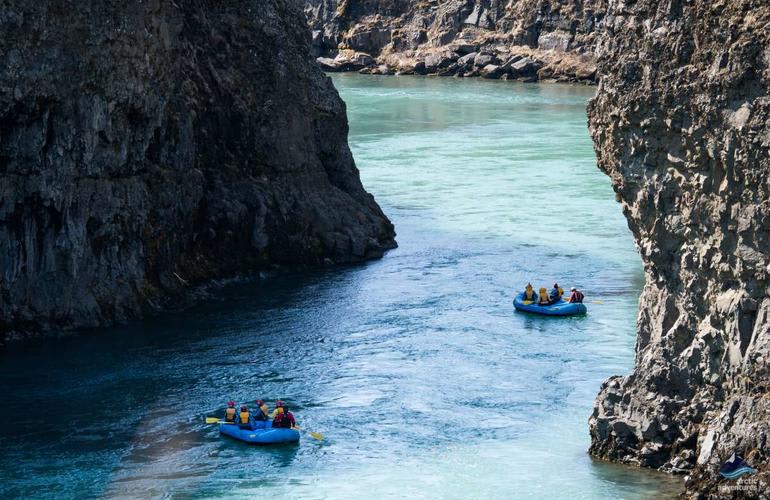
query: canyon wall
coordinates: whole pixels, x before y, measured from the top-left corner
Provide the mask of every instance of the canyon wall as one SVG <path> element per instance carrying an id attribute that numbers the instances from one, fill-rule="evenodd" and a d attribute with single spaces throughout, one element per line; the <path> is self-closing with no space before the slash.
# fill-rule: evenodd
<path id="1" fill-rule="evenodd" d="M 647 280 L 640 302 L 635 368 L 630 375 L 605 381 L 590 420 L 591 452 L 599 457 L 685 474 L 687 487 L 704 498 L 766 498 L 770 487 L 770 141 L 770 5 L 746 0 L 686 1 L 612 0 L 603 23 L 603 32 L 597 52 L 601 80 L 597 95 L 589 107 L 590 124 L 600 167 L 609 175 L 640 250 Z M 760 473 L 733 481 L 719 479 L 718 468 L 736 450 Z"/>
<path id="2" fill-rule="evenodd" d="M 606 10 L 606 0 L 305 0 L 305 8 L 313 33 L 313 50 L 325 70 L 359 70 L 369 73 L 413 73 L 519 79 L 528 81 L 543 80 L 594 82 L 595 76 L 594 51 L 598 24 Z"/>
<path id="3" fill-rule="evenodd" d="M 0 334 L 0 341 L 46 331 L 106 325 L 176 305 L 200 285 L 213 279 L 247 275 L 275 267 L 352 262 L 379 256 L 395 245 L 393 227 L 361 183 L 348 146 L 345 107 L 332 85 L 310 56 L 310 35 L 300 4 L 294 0 L 208 1 L 89 2 L 12 0 L 4 2 L 0 17 Z"/>

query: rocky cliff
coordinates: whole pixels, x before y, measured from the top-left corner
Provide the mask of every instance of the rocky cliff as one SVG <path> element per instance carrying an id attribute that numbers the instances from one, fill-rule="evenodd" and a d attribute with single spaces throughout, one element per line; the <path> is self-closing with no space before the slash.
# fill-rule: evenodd
<path id="1" fill-rule="evenodd" d="M 590 421 L 591 452 L 599 457 L 685 474 L 689 489 L 709 498 L 733 497 L 766 498 L 770 487 L 770 131 L 770 5 L 747 0 L 703 0 L 660 2 L 652 0 L 612 0 L 609 7 L 598 52 L 601 81 L 598 94 L 589 106 L 590 124 L 601 169 L 609 175 L 642 255 L 647 280 L 640 302 L 635 369 L 629 376 L 609 378 L 603 385 Z M 734 481 L 719 480 L 718 467 L 736 449 L 761 473 Z"/>
<path id="2" fill-rule="evenodd" d="M 393 227 L 369 194 L 364 191 L 348 147 L 345 107 L 332 85 L 310 57 L 310 35 L 300 6 L 292 0 L 103 2 L 5 0 L 0 16 L 0 323 L 1 340 L 31 332 L 111 324 L 170 306 L 207 280 L 252 273 L 277 265 L 309 265 L 357 261 L 378 256 L 395 245 Z"/>
<path id="3" fill-rule="evenodd" d="M 593 55 L 598 25 L 606 10 L 606 0 L 304 0 L 306 12 L 313 30 L 313 50 L 325 70 L 361 70 L 368 73 L 413 73 L 519 79 L 523 80 L 594 81 L 596 72 Z"/>

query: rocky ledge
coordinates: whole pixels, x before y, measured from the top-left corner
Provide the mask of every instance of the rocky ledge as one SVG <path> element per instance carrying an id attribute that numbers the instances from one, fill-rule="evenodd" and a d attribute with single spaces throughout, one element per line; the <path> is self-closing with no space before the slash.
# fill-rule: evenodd
<path id="1" fill-rule="evenodd" d="M 313 31 L 313 52 L 324 71 L 356 71 L 373 74 L 422 74 L 531 81 L 554 81 L 596 83 L 596 65 L 593 53 L 599 24 L 606 10 L 606 0 L 514 0 L 505 2 L 496 0 L 304 0 L 306 12 Z"/>
<path id="2" fill-rule="evenodd" d="M 697 498 L 769 498 L 770 474 L 770 6 L 747 0 L 698 0 L 662 3 L 652 0 L 612 0 L 597 53 L 601 82 L 596 97 L 589 106 L 590 126 L 601 168 L 609 175 L 641 253 L 647 281 L 640 302 L 635 368 L 629 376 L 609 378 L 603 385 L 590 420 L 591 451 L 595 456 L 685 475 L 688 492 Z M 759 472 L 732 481 L 720 478 L 718 467 L 736 450 Z"/>
<path id="3" fill-rule="evenodd" d="M 345 107 L 329 80 L 310 57 L 311 40 L 301 7 L 293 0 L 175 2 L 171 0 L 82 2 L 13 0 L 5 3 L 0 16 L 0 265 L 0 341 L 41 332 L 112 324 L 173 306 L 209 280 L 250 274 L 275 267 L 354 262 L 376 257 L 395 245 L 393 227 L 361 183 L 348 146 Z"/>

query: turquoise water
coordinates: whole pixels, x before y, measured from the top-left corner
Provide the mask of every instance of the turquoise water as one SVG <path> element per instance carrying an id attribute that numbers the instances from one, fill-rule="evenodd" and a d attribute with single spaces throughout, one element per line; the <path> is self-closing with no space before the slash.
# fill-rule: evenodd
<path id="1" fill-rule="evenodd" d="M 0 359 L 0 393 L 4 397 L 0 437 L 0 497 L 70 498 L 103 497 L 230 498 L 261 496 L 284 498 L 418 497 L 439 498 L 656 498 L 675 493 L 679 483 L 656 473 L 594 462 L 587 456 L 587 421 L 598 386 L 609 375 L 627 372 L 632 364 L 637 299 L 643 282 L 641 264 L 606 177 L 597 170 L 586 126 L 585 104 L 593 88 L 469 80 L 339 75 L 333 78 L 348 106 L 351 145 L 365 184 L 395 223 L 400 247 L 381 260 L 358 266 L 278 276 L 226 288 L 218 297 L 182 315 L 167 315 L 136 324 L 17 349 Z M 203 417 L 216 414 L 228 398 L 249 402 L 258 397 L 288 400 L 302 427 L 325 434 L 323 444 L 305 436 L 300 446 L 257 449 L 221 438 Z M 554 280 L 586 290 L 590 314 L 583 318 L 548 319 L 514 313 L 511 304 L 514 289 L 529 281 L 545 285 Z"/>

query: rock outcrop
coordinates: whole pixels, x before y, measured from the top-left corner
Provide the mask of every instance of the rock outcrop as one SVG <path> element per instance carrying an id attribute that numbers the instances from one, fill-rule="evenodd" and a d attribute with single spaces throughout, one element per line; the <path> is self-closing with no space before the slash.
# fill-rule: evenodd
<path id="1" fill-rule="evenodd" d="M 211 1 L 88 2 L 15 0 L 4 2 L 0 22 L 0 341 L 42 331 L 106 325 L 172 306 L 209 280 L 259 272 L 273 267 L 352 262 L 379 256 L 395 245 L 393 227 L 361 183 L 348 146 L 345 107 L 331 83 L 310 57 L 311 37 L 300 5 L 293 0 Z"/>
<path id="2" fill-rule="evenodd" d="M 647 281 L 640 302 L 635 368 L 629 376 L 609 378 L 603 385 L 590 420 L 591 452 L 596 456 L 687 475 L 686 485 L 703 498 L 766 498 L 770 489 L 770 5 L 744 0 L 696 0 L 681 2 L 612 0 L 606 17 L 598 54 L 601 81 L 597 96 L 589 105 L 590 125 L 601 169 L 609 175 L 641 253 Z M 717 467 L 737 449 L 759 473 L 736 481 L 720 480 Z"/>
<path id="3" fill-rule="evenodd" d="M 368 73 L 417 73 L 511 79 L 594 82 L 596 75 L 593 52 L 597 35 L 597 27 L 606 10 L 606 0 L 440 0 L 304 0 L 306 12 L 313 31 L 313 52 L 326 71 L 345 71 L 358 70 Z M 501 67 L 494 71 L 483 69 L 489 64 L 469 64 L 458 61 L 472 52 L 499 59 Z M 526 57 L 536 62 L 538 69 L 530 74 L 523 74 L 510 65 L 502 64 L 514 57 Z M 441 58 L 442 64 L 430 64 L 429 59 Z M 374 58 L 371 62 L 364 62 L 363 56 Z"/>

